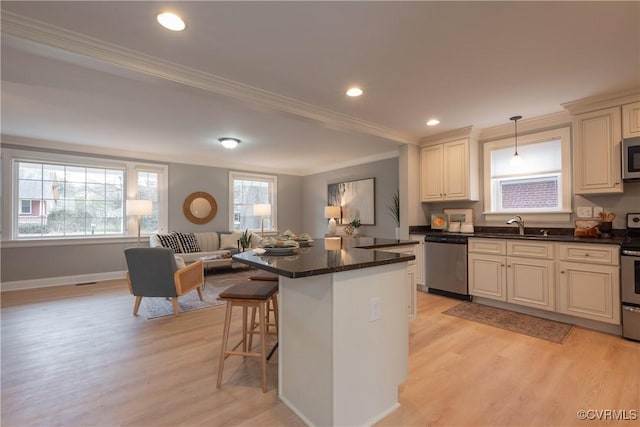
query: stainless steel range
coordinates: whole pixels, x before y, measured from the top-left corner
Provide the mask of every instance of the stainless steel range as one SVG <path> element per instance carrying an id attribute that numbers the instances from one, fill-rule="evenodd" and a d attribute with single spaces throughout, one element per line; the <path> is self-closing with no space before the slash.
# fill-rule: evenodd
<path id="1" fill-rule="evenodd" d="M 640 213 L 628 213 L 626 219 L 626 239 L 621 245 L 621 290 L 622 312 L 622 333 L 623 337 L 640 341 Z"/>

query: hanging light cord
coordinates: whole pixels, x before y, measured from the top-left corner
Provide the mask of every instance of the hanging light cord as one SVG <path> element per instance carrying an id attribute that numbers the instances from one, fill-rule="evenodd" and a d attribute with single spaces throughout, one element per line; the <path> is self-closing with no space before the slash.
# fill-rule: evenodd
<path id="1" fill-rule="evenodd" d="M 517 156 L 519 156 L 518 152 L 517 143 L 517 121 L 523 117 L 521 116 L 514 116 L 509 119 L 512 120 L 513 120 L 515 124 L 515 148 L 514 157 Z"/>

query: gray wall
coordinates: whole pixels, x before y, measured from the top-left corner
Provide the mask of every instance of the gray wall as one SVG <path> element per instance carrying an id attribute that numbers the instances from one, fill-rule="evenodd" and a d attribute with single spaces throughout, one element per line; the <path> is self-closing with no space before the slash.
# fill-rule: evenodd
<path id="1" fill-rule="evenodd" d="M 5 282 L 40 279 L 67 276 L 106 273 L 127 270 L 123 253 L 125 248 L 136 244 L 133 242 L 97 243 L 74 245 L 67 244 L 39 246 L 1 247 L 0 252 L 0 281 Z M 169 167 L 169 201 L 168 224 L 169 230 L 182 231 L 227 231 L 229 220 L 228 169 L 171 163 Z M 278 228 L 283 231 L 288 228 L 292 230 L 302 230 L 302 193 L 303 177 L 278 174 Z M 192 224 L 183 215 L 182 207 L 184 199 L 191 193 L 196 191 L 206 191 L 215 198 L 218 206 L 218 212 L 212 221 L 202 225 Z M 3 194 L 10 194 L 10 183 L 4 182 Z M 3 209 L 8 209 L 8 203 L 3 203 Z"/>
<path id="2" fill-rule="evenodd" d="M 399 189 L 399 161 L 397 156 L 393 158 L 379 161 L 307 176 L 303 178 L 303 228 L 305 232 L 317 237 L 323 236 L 327 231 L 327 224 L 328 220 L 324 218 L 324 208 L 327 204 L 327 185 L 333 183 L 370 178 L 375 178 L 375 226 L 362 226 L 361 231 L 368 236 L 394 238 L 396 225 L 388 210 L 388 206 L 392 203 L 394 193 Z"/>

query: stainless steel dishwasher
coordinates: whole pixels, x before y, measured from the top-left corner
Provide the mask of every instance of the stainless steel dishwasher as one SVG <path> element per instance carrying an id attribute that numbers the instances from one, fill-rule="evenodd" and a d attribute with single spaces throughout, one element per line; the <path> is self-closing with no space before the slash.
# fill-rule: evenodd
<path id="1" fill-rule="evenodd" d="M 425 285 L 428 289 L 428 292 L 464 300 L 471 300 L 468 290 L 467 259 L 467 236 L 461 235 L 455 235 L 435 234 L 425 236 Z"/>

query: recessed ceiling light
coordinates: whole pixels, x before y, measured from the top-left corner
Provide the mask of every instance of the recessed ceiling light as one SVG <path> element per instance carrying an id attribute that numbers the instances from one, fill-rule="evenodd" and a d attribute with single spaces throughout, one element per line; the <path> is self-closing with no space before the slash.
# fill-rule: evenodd
<path id="1" fill-rule="evenodd" d="M 437 119 L 431 119 L 426 122 L 427 127 L 428 126 L 434 126 L 439 124 L 441 122 Z"/>
<path id="2" fill-rule="evenodd" d="M 357 87 L 351 87 L 353 88 L 349 88 L 346 92 L 347 95 L 351 97 L 357 97 L 363 94 L 363 90 L 361 88 Z"/>
<path id="3" fill-rule="evenodd" d="M 157 15 L 157 19 L 160 24 L 164 27 L 170 30 L 175 31 L 180 31 L 184 30 L 186 26 L 183 20 L 177 15 L 168 12 L 164 12 Z"/>
<path id="4" fill-rule="evenodd" d="M 233 149 L 242 141 L 238 140 L 240 139 L 228 137 L 222 137 L 224 138 L 219 138 L 219 142 L 221 143 L 223 147 L 229 149 Z"/>

